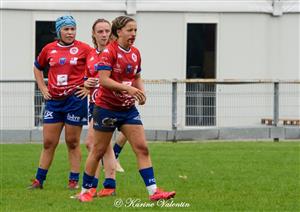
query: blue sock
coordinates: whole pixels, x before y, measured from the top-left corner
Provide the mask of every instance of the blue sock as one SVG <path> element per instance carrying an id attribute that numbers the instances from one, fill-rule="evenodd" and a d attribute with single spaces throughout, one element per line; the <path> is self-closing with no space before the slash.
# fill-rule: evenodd
<path id="1" fill-rule="evenodd" d="M 116 160 L 119 156 L 120 152 L 121 152 L 123 147 L 120 146 L 116 143 L 115 142 L 113 149 L 115 154 Z"/>
<path id="2" fill-rule="evenodd" d="M 142 177 L 146 186 L 147 187 L 151 185 L 156 184 L 155 177 L 154 179 L 154 174 L 153 167 L 148 167 L 150 168 L 147 168 L 139 170 L 140 174 Z"/>
<path id="3" fill-rule="evenodd" d="M 92 184 L 92 188 L 97 188 L 98 184 L 98 178 L 94 177 Z"/>
<path id="4" fill-rule="evenodd" d="M 95 176 L 91 176 L 87 174 L 84 172 L 83 177 L 82 187 L 86 189 L 88 189 L 92 188 L 94 177 Z"/>
<path id="5" fill-rule="evenodd" d="M 39 184 L 43 184 L 43 183 L 46 179 L 46 177 L 48 170 L 40 168 L 38 168 L 36 175 L 36 179 L 41 183 Z"/>
<path id="6" fill-rule="evenodd" d="M 69 180 L 78 181 L 79 181 L 79 173 L 70 172 L 69 176 Z"/>
<path id="7" fill-rule="evenodd" d="M 116 183 L 115 179 L 109 178 L 105 178 L 105 181 L 103 183 L 104 188 L 116 188 Z"/>

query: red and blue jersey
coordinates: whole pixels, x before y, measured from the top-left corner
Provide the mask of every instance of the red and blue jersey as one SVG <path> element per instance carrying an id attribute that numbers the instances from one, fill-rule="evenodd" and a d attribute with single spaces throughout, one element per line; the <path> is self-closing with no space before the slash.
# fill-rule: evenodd
<path id="1" fill-rule="evenodd" d="M 86 70 L 85 77 L 90 78 L 90 77 L 94 78 L 98 78 L 98 71 L 97 69 L 99 61 L 101 51 L 100 53 L 97 49 L 93 49 L 89 54 L 87 58 L 87 61 L 86 66 L 87 66 Z M 98 92 L 99 84 L 95 87 L 90 89 L 90 103 L 95 103 L 95 100 Z"/>
<path id="2" fill-rule="evenodd" d="M 105 50 L 100 54 L 100 58 L 98 66 L 98 70 L 107 70 L 111 71 L 110 78 L 120 83 L 132 86 L 134 79 L 135 81 L 136 74 L 140 73 L 141 69 L 141 58 L 139 50 L 133 46 L 127 51 L 122 48 L 118 45 L 117 41 L 114 41 L 107 46 Z M 103 108 L 107 109 L 116 110 L 125 110 L 131 108 L 135 103 L 135 99 L 131 96 L 117 91 L 113 91 L 100 85 L 100 87 L 96 101 L 96 105 Z"/>
<path id="3" fill-rule="evenodd" d="M 58 41 L 55 41 L 46 45 L 42 50 L 35 62 L 36 69 L 42 70 L 49 65 L 48 80 L 48 86 L 49 92 L 54 100 L 55 99 L 71 95 L 76 89 L 76 87 L 83 85 L 84 81 L 85 70 L 86 64 L 86 59 L 88 55 L 92 48 L 88 44 L 75 40 L 71 45 L 67 46 L 63 46 L 58 43 Z"/>

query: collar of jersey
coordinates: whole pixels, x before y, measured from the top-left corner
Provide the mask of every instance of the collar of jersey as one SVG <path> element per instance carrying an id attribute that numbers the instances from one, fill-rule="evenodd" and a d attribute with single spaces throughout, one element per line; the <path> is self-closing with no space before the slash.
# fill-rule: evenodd
<path id="1" fill-rule="evenodd" d="M 100 51 L 96 48 L 95 47 L 96 54 L 99 54 L 103 51 Z"/>
<path id="2" fill-rule="evenodd" d="M 126 53 L 130 53 L 131 49 L 131 48 L 130 46 L 129 50 L 127 50 L 123 49 L 118 43 L 118 48 L 122 51 Z"/>
<path id="3" fill-rule="evenodd" d="M 57 44 L 59 47 L 66 48 L 70 47 L 74 45 L 74 41 L 72 44 L 65 46 L 64 46 L 60 44 L 59 43 L 58 41 Z"/>

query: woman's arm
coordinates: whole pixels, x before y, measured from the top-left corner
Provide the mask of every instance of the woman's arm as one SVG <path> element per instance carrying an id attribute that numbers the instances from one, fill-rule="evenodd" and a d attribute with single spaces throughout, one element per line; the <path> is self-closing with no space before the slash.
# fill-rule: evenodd
<path id="1" fill-rule="evenodd" d="M 44 79 L 43 72 L 38 69 L 34 66 L 34 75 L 39 88 L 42 93 L 43 96 L 45 100 L 47 100 L 51 99 L 51 96 L 47 87 L 44 81 Z"/>
<path id="2" fill-rule="evenodd" d="M 143 92 L 144 98 L 140 101 L 139 102 L 140 105 L 144 105 L 146 101 L 145 89 L 144 88 L 144 83 L 141 77 L 141 75 L 139 72 L 136 76 L 132 86 L 137 88 Z"/>
<path id="3" fill-rule="evenodd" d="M 117 82 L 114 80 L 110 78 L 111 71 L 104 70 L 100 70 L 99 73 L 99 81 L 100 85 L 111 90 L 116 91 L 122 92 L 132 96 L 140 103 L 140 102 L 144 102 L 145 98 L 146 98 L 143 91 L 135 87 Z"/>

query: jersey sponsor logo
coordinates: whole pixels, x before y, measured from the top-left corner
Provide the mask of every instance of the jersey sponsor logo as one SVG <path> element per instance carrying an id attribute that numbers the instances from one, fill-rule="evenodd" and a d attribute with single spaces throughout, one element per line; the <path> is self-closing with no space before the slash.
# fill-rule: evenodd
<path id="1" fill-rule="evenodd" d="M 56 64 L 53 58 L 50 58 L 49 64 L 50 66 L 54 66 Z"/>
<path id="2" fill-rule="evenodd" d="M 57 75 L 57 85 L 59 86 L 64 85 L 68 85 L 68 75 L 64 74 L 60 75 Z"/>
<path id="3" fill-rule="evenodd" d="M 138 67 L 136 64 L 134 71 L 134 75 L 137 73 Z"/>
<path id="4" fill-rule="evenodd" d="M 67 120 L 75 122 L 80 122 L 80 118 L 81 119 L 79 116 L 76 116 L 73 114 L 68 113 L 67 116 Z"/>
<path id="5" fill-rule="evenodd" d="M 96 99 L 98 95 L 98 91 L 99 89 L 98 88 L 94 90 L 91 96 L 92 102 L 96 102 Z M 98 83 L 98 85 L 99 85 L 99 84 Z"/>
<path id="6" fill-rule="evenodd" d="M 53 116 L 53 112 L 48 110 L 47 109 L 44 113 L 44 119 L 53 119 L 54 117 Z"/>
<path id="7" fill-rule="evenodd" d="M 98 68 L 98 64 L 94 64 L 94 71 L 95 71 L 99 70 L 96 68 Z"/>
<path id="8" fill-rule="evenodd" d="M 66 62 L 66 58 L 59 58 L 59 64 L 64 65 Z"/>
<path id="9" fill-rule="evenodd" d="M 156 182 L 154 178 L 153 178 L 152 178 L 148 180 L 149 184 L 157 183 Z"/>
<path id="10" fill-rule="evenodd" d="M 122 81 L 122 84 L 130 86 L 132 85 L 132 82 L 130 81 Z"/>
<path id="11" fill-rule="evenodd" d="M 54 54 L 57 53 L 57 49 L 56 51 L 55 49 L 51 51 L 50 54 Z"/>
<path id="12" fill-rule="evenodd" d="M 135 120 L 141 121 L 140 115 L 139 115 L 135 117 L 132 119 Z"/>
<path id="13" fill-rule="evenodd" d="M 76 57 L 74 57 L 70 59 L 70 64 L 72 65 L 76 65 L 77 63 L 78 58 Z"/>
<path id="14" fill-rule="evenodd" d="M 135 62 L 137 62 L 137 55 L 135 53 L 132 53 L 131 57 L 132 55 L 132 60 Z"/>
<path id="15" fill-rule="evenodd" d="M 113 71 L 117 73 L 121 73 L 122 71 L 121 67 L 119 63 L 117 63 L 113 69 Z"/>
<path id="16" fill-rule="evenodd" d="M 117 56 L 117 57 L 121 59 L 122 57 L 122 55 L 118 53 Z"/>
<path id="17" fill-rule="evenodd" d="M 86 122 L 87 120 L 88 119 L 84 117 L 80 120 L 83 122 Z"/>
<path id="18" fill-rule="evenodd" d="M 79 50 L 77 47 L 73 47 L 70 49 L 70 53 L 73 55 L 77 54 Z"/>
<path id="19" fill-rule="evenodd" d="M 132 67 L 129 63 L 126 68 L 126 73 L 129 74 L 130 74 L 132 70 Z"/>
<path id="20" fill-rule="evenodd" d="M 122 104 L 122 106 L 127 107 L 129 107 L 133 105 L 135 101 L 136 100 L 132 97 L 128 95 L 124 95 L 126 99 L 124 101 Z"/>
<path id="21" fill-rule="evenodd" d="M 105 127 L 114 127 L 114 126 L 117 121 L 117 119 L 115 118 L 105 117 L 107 118 L 102 119 L 102 125 Z"/>

